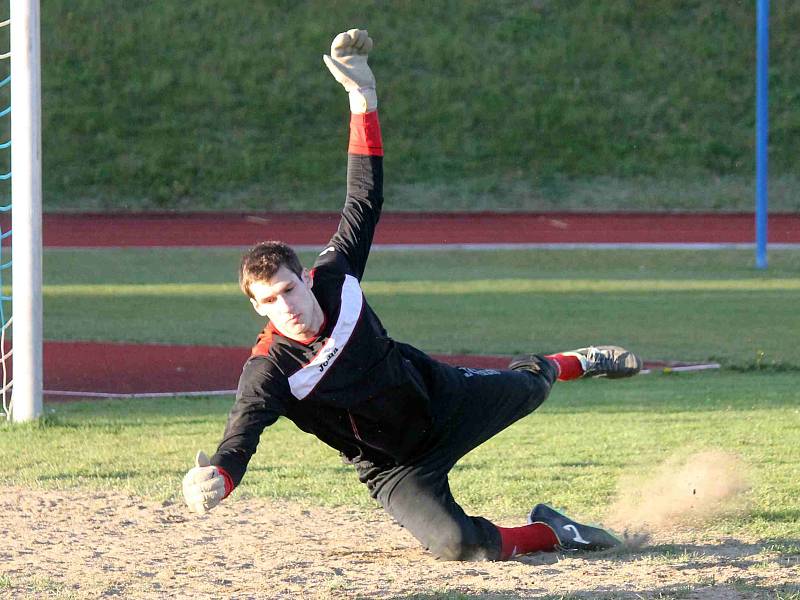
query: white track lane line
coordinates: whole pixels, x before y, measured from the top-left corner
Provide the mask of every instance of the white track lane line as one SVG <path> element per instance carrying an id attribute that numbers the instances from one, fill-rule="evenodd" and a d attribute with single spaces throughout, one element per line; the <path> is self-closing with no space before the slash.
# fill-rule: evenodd
<path id="1" fill-rule="evenodd" d="M 49 396 L 85 398 L 131 399 L 152 398 L 194 397 L 217 396 L 222 396 L 235 395 L 238 390 L 221 390 L 199 391 L 175 392 L 155 392 L 133 393 L 88 392 L 74 391 L 44 390 L 43 395 Z"/>
<path id="2" fill-rule="evenodd" d="M 754 250 L 755 243 L 701 243 L 696 243 L 470 243 L 438 244 L 374 244 L 370 250 L 375 251 L 455 251 L 459 250 L 474 251 L 518 250 Z M 226 245 L 190 245 L 159 246 L 119 246 L 114 249 L 142 249 L 163 250 L 176 249 L 180 250 L 199 249 L 217 250 L 230 249 L 247 250 L 248 246 Z M 106 250 L 110 246 L 46 246 L 47 251 Z M 800 243 L 770 243 L 769 250 L 800 250 Z M 295 244 L 291 246 L 298 252 L 318 252 L 323 246 L 319 245 Z"/>

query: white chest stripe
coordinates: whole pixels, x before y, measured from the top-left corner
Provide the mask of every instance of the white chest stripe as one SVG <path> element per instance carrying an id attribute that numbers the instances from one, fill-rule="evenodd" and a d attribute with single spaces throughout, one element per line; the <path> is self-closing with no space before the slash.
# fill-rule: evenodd
<path id="1" fill-rule="evenodd" d="M 288 378 L 291 392 L 300 401 L 310 394 L 328 370 L 340 356 L 345 346 L 350 339 L 360 316 L 364 301 L 362 292 L 357 279 L 346 274 L 341 293 L 341 307 L 338 319 L 328 340 L 314 358 L 306 365 Z"/>

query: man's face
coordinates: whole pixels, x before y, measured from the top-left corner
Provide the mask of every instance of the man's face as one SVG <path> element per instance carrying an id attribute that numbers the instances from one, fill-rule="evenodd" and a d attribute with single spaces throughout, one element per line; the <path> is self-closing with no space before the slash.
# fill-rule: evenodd
<path id="1" fill-rule="evenodd" d="M 268 281 L 258 280 L 249 285 L 252 296 L 251 303 L 258 314 L 269 319 L 282 334 L 292 339 L 303 340 L 310 338 L 317 334 L 322 324 L 322 312 L 311 290 L 311 280 L 305 269 L 299 277 L 285 266 L 281 267 Z"/>

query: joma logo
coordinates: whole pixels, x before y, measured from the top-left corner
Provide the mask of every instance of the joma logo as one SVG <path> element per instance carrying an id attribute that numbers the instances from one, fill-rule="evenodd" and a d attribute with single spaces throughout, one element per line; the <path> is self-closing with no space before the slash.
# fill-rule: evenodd
<path id="1" fill-rule="evenodd" d="M 318 366 L 319 372 L 323 372 L 330 362 L 333 357 L 338 353 L 338 347 L 334 347 L 327 355 L 324 361 Z"/>

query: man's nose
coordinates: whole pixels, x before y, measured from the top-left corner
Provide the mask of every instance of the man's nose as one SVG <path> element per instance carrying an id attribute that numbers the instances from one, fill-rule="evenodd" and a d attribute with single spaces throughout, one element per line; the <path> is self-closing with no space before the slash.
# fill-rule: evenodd
<path id="1" fill-rule="evenodd" d="M 278 299 L 279 305 L 283 310 L 283 311 L 287 313 L 294 314 L 293 309 L 293 304 L 288 301 L 285 297 L 279 295 Z"/>

